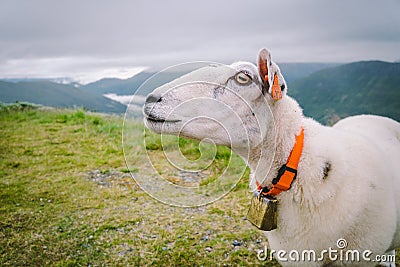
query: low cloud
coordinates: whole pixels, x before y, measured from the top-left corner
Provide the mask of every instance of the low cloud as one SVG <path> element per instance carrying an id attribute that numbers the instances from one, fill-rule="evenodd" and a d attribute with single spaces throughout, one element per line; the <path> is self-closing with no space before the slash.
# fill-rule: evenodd
<path id="1" fill-rule="evenodd" d="M 392 61 L 400 59 L 400 17 L 397 13 L 400 8 L 400 2 L 396 0 L 382 0 L 378 6 L 375 2 L 360 0 L 347 1 L 343 0 L 331 1 L 306 0 L 302 1 L 223 1 L 219 0 L 189 1 L 160 1 L 156 3 L 142 0 L 134 1 L 81 1 L 73 0 L 61 2 L 48 0 L 32 1 L 21 1 L 5 0 L 0 2 L 0 16 L 2 20 L 0 27 L 0 75 L 4 77 L 27 76 L 61 76 L 72 75 L 83 81 L 88 81 L 90 74 L 103 71 L 104 75 L 111 72 L 146 67 L 159 68 L 186 61 L 205 60 L 227 63 L 237 60 L 254 60 L 259 49 L 263 47 L 270 47 L 277 62 L 346 62 L 359 60 L 378 59 Z"/>

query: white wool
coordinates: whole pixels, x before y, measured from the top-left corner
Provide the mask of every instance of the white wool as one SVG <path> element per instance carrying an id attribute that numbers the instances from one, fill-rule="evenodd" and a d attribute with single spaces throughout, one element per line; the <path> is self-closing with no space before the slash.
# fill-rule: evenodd
<path id="1" fill-rule="evenodd" d="M 209 138 L 220 144 L 229 146 L 244 159 L 251 169 L 251 187 L 254 191 L 256 179 L 264 185 L 270 185 L 278 170 L 286 161 L 293 147 L 296 135 L 304 128 L 304 145 L 297 176 L 290 190 L 283 192 L 276 197 L 279 201 L 278 228 L 265 234 L 272 250 L 298 251 L 313 249 L 318 253 L 330 247 L 336 248 L 336 241 L 341 238 L 345 238 L 348 244 L 347 249 L 370 250 L 375 255 L 381 255 L 400 246 L 400 172 L 398 168 L 400 157 L 400 124 L 388 118 L 366 115 L 346 118 L 332 127 L 323 126 L 309 118 L 305 118 L 297 102 L 286 94 L 287 88 L 283 91 L 283 99 L 275 101 L 266 93 L 262 94 L 261 79 L 258 75 L 257 67 L 247 62 L 233 63 L 229 68 L 210 66 L 188 74 L 154 91 L 152 95 L 163 98 L 156 103 L 147 102 L 144 109 L 146 126 L 156 132 L 172 134 L 178 134 L 197 139 Z M 239 71 L 245 71 L 257 81 L 245 87 L 234 83 L 229 78 Z M 277 65 L 270 60 L 270 53 L 263 49 L 260 53 L 271 65 L 271 70 L 278 72 L 280 84 L 286 85 Z M 330 263 L 327 258 L 321 262 L 281 262 L 282 265 L 305 266 L 320 266 Z M 212 120 L 200 120 L 181 128 L 184 123 L 198 116 L 212 118 Z M 149 115 L 167 120 L 162 128 L 159 123 L 149 120 Z M 186 107 L 184 103 L 193 99 L 204 99 L 198 104 L 194 102 Z M 361 262 L 360 266 L 374 266 L 375 262 Z M 206 81 L 208 85 L 203 83 L 189 84 L 193 81 Z M 217 86 L 223 84 L 229 86 L 230 90 Z M 223 122 L 225 129 L 213 121 Z"/>

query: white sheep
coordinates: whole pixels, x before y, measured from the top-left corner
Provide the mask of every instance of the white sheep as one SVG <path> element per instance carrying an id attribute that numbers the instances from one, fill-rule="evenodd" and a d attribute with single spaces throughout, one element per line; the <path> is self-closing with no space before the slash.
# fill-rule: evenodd
<path id="1" fill-rule="evenodd" d="M 158 88 L 148 96 L 144 107 L 145 125 L 154 132 L 179 135 L 200 140 L 207 138 L 219 144 L 228 146 L 245 160 L 251 171 L 250 188 L 255 191 L 257 182 L 270 189 L 279 168 L 286 163 L 295 143 L 295 138 L 304 128 L 304 143 L 296 178 L 289 189 L 276 196 L 279 202 L 277 224 L 277 229 L 265 232 L 271 249 L 289 252 L 295 250 L 299 252 L 312 249 L 318 257 L 322 255 L 324 259 L 310 262 L 292 261 L 284 258 L 278 259 L 282 265 L 307 266 L 319 266 L 332 264 L 333 259 L 323 251 L 329 248 L 338 249 L 336 242 L 341 239 L 348 241 L 345 250 L 371 251 L 370 258 L 392 252 L 400 245 L 400 132 L 400 124 L 388 118 L 369 115 L 354 116 L 342 120 L 332 127 L 326 127 L 309 118 L 305 118 L 297 102 L 286 94 L 287 86 L 278 66 L 272 61 L 268 50 L 262 49 L 258 57 L 258 67 L 249 62 L 236 62 L 229 66 L 215 64 L 194 71 Z M 374 266 L 377 262 L 367 262 L 361 256 L 360 262 L 334 261 L 333 265 L 348 265 Z"/>

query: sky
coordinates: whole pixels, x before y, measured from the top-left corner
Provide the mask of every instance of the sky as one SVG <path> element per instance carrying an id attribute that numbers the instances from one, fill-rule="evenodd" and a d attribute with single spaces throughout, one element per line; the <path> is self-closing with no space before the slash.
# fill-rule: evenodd
<path id="1" fill-rule="evenodd" d="M 43 0 L 0 0 L 0 78 L 46 78 L 69 77 L 82 83 L 87 83 L 103 77 L 130 77 L 146 68 L 161 69 L 171 65 L 191 61 L 210 61 L 228 63 L 239 60 L 255 61 L 259 50 L 264 47 L 270 48 L 274 62 L 349 62 L 363 60 L 382 60 L 391 62 L 400 60 L 400 0 L 290 0 L 268 1 L 208 0 L 195 1 L 173 0 L 158 1 L 140 0 L 71 0 L 65 1 Z"/>

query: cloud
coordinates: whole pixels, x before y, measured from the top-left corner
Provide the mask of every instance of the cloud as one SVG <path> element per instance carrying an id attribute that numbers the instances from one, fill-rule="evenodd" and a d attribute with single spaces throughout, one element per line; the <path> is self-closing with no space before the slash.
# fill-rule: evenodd
<path id="1" fill-rule="evenodd" d="M 0 65 L 0 76 L 29 73 L 53 73 L 57 70 L 68 72 L 98 71 L 99 68 L 130 68 L 142 66 L 161 67 L 186 61 L 199 60 L 219 61 L 227 63 L 236 60 L 254 60 L 257 52 L 261 47 L 269 47 L 273 52 L 274 59 L 279 62 L 317 61 L 322 62 L 332 61 L 343 62 L 368 59 L 396 60 L 400 59 L 400 17 L 397 13 L 400 7 L 400 0 L 383 0 L 378 3 L 371 1 L 357 0 L 347 1 L 343 0 L 329 1 L 310 0 L 298 1 L 237 1 L 208 0 L 198 1 L 147 1 L 143 0 L 127 1 L 53 1 L 49 0 L 23 1 L 3 0 L 0 4 Z"/>
<path id="2" fill-rule="evenodd" d="M 68 77 L 73 78 L 73 81 L 85 84 L 96 81 L 102 78 L 113 78 L 127 79 L 148 68 L 147 67 L 137 66 L 133 66 L 123 61 L 116 62 L 111 60 L 103 60 L 98 58 L 78 57 L 80 58 L 68 57 L 63 58 L 39 58 L 11 59 L 5 64 L 0 65 L 0 73 L 6 78 L 47 78 L 51 79 L 66 78 Z"/>

